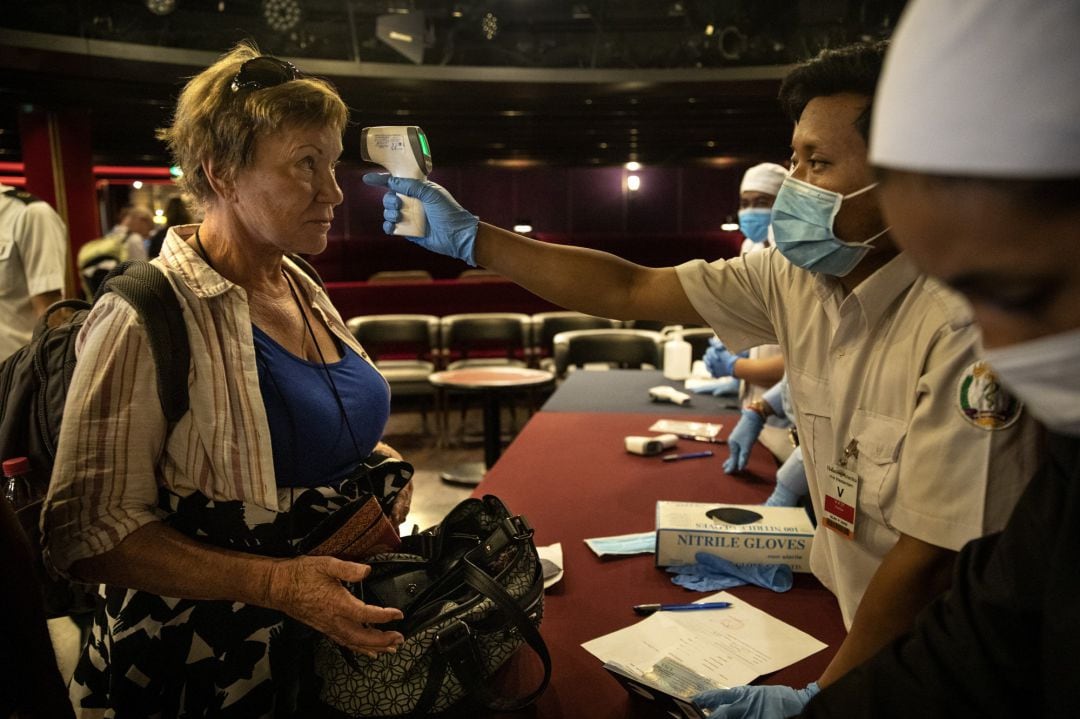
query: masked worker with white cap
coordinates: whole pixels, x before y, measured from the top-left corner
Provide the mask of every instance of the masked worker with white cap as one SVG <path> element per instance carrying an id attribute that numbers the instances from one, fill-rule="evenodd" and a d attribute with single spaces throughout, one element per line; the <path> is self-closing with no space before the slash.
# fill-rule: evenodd
<path id="1" fill-rule="evenodd" d="M 787 174 L 787 170 L 779 164 L 766 162 L 755 165 L 746 170 L 740 184 L 740 197 L 738 217 L 740 231 L 745 237 L 740 254 L 745 254 L 756 249 L 767 247 L 772 244 L 768 238 L 768 230 L 771 220 L 771 209 L 782 184 Z"/>
<path id="2" fill-rule="evenodd" d="M 951 590 L 924 613 L 914 631 L 822 692 L 806 711 L 812 717 L 1075 717 L 1080 715 L 1080 327 L 1080 42 L 1080 3 L 1073 1 L 915 0 L 901 19 L 877 97 L 870 158 L 880 170 L 882 204 L 899 244 L 920 267 L 968 296 L 981 331 L 986 360 L 1005 384 L 1050 431 L 1037 473 L 1002 533 L 971 542 L 958 557 Z"/>
<path id="3" fill-rule="evenodd" d="M 788 438 L 789 423 L 771 419 L 766 423 L 771 407 L 765 399 L 765 393 L 780 381 L 784 372 L 783 356 L 779 346 L 774 344 L 761 345 L 739 354 L 729 351 L 718 338 L 713 338 L 703 358 L 705 366 L 713 377 L 730 377 L 740 380 L 740 402 L 747 408 L 743 416 L 748 418 L 743 434 L 754 424 L 754 437 L 782 461 L 793 451 Z M 744 255 L 770 247 L 774 243 L 768 238 L 773 204 L 788 171 L 779 164 L 766 162 L 754 165 L 745 171 L 740 184 L 738 217 L 740 230 L 745 238 L 739 254 Z M 736 471 L 741 471 L 747 463 L 732 452 L 732 464 Z M 756 421 L 759 417 L 762 421 L 759 428 Z"/>
<path id="4" fill-rule="evenodd" d="M 739 687 L 734 702 L 707 696 L 704 705 L 717 716 L 784 717 L 798 712 L 808 699 L 914 625 L 915 615 L 948 586 L 955 552 L 971 539 L 1001 529 L 1035 468 L 1037 428 L 979 359 L 970 306 L 955 292 L 919 273 L 909 257 L 896 249 L 879 207 L 867 151 L 870 110 L 884 53 L 881 44 L 863 43 L 826 51 L 792 71 L 781 85 L 781 104 L 794 122 L 792 174 L 785 179 L 772 210 L 775 247 L 730 260 L 689 262 L 674 268 L 646 268 L 602 252 L 535 241 L 480 222 L 438 185 L 424 181 L 367 174 L 365 182 L 384 186 L 384 231 L 392 231 L 401 217 L 399 192 L 422 199 L 429 232 L 411 240 L 434 251 L 486 266 L 560 305 L 599 316 L 708 324 L 733 351 L 773 342 L 783 348 L 812 501 L 819 521 L 811 552 L 812 571 L 837 597 L 848 634 L 819 681 L 800 689 L 781 686 Z"/>

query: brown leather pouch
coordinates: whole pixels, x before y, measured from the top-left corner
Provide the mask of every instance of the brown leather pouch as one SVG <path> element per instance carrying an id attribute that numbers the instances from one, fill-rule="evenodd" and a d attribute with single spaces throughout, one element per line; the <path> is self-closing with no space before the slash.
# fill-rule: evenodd
<path id="1" fill-rule="evenodd" d="M 384 513 L 379 501 L 371 494 L 364 494 L 332 514 L 303 539 L 300 547 L 301 553 L 313 556 L 332 556 L 342 560 L 359 561 L 374 555 L 397 551 L 401 545 L 401 540 L 394 526 Z"/>

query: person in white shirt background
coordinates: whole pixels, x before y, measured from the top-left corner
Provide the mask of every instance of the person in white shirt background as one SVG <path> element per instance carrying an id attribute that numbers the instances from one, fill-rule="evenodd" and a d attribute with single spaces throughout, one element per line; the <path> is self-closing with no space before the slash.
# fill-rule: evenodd
<path id="1" fill-rule="evenodd" d="M 49 305 L 60 299 L 65 285 L 68 245 L 67 230 L 58 214 L 47 203 L 20 189 L 0 185 L 0 362 L 30 341 L 34 325 Z"/>

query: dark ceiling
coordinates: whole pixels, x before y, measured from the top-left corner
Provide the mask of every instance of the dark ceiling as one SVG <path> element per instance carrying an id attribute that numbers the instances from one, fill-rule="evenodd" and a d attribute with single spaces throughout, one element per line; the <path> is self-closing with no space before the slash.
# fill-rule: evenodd
<path id="1" fill-rule="evenodd" d="M 532 0 L 123 0 L 5 0 L 0 26 L 0 160 L 19 159 L 17 112 L 25 104 L 91 113 L 96 163 L 162 163 L 167 159 L 152 130 L 164 123 L 183 81 L 239 39 L 254 38 L 264 51 L 292 58 L 305 71 L 331 78 L 351 107 L 355 124 L 420 124 L 431 138 L 435 164 L 614 164 L 636 159 L 644 163 L 735 162 L 784 158 L 790 127 L 777 108 L 775 94 L 787 66 L 825 47 L 889 35 L 904 0 L 709 0 L 576 2 Z M 416 64 L 376 36 L 380 21 L 411 32 Z M 358 160 L 356 131 L 346 135 L 346 157 Z M 268 23 L 288 24 L 297 9 L 300 17 L 293 27 L 274 31 Z"/>

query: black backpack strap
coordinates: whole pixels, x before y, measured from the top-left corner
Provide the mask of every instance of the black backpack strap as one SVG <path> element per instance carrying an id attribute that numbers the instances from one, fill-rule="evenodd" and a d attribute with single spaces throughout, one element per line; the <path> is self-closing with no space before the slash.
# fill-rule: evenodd
<path id="1" fill-rule="evenodd" d="M 102 283 L 95 296 L 95 301 L 109 291 L 121 296 L 136 310 L 146 329 L 157 372 L 158 395 L 164 415 L 170 423 L 175 422 L 187 412 L 189 407 L 188 378 L 190 363 L 190 349 L 182 309 L 171 284 L 163 272 L 144 261 L 126 261 L 112 270 Z"/>
<path id="2" fill-rule="evenodd" d="M 312 265 L 300 255 L 294 253 L 290 253 L 286 256 L 295 264 L 321 288 L 325 290 L 325 283 Z"/>

